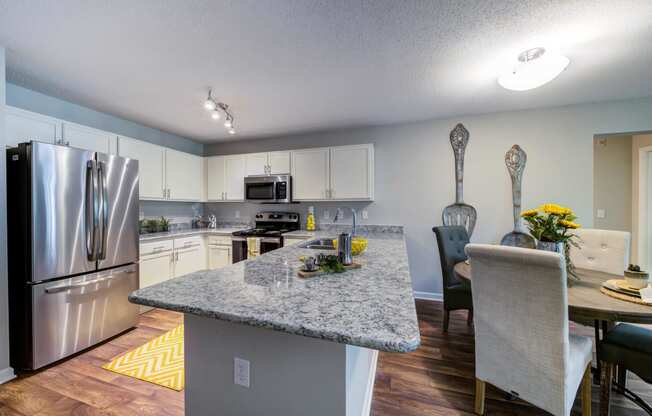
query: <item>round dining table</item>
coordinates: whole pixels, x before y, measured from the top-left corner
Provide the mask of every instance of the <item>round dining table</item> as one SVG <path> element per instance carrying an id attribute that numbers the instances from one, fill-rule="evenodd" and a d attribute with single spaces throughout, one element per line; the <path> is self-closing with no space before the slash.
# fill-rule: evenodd
<path id="1" fill-rule="evenodd" d="M 586 324 L 600 321 L 612 326 L 615 322 L 624 322 L 646 324 L 652 324 L 652 305 L 645 305 L 618 299 L 604 294 L 600 290 L 603 282 L 612 279 L 620 279 L 624 277 L 598 271 L 585 269 L 575 269 L 580 280 L 571 282 L 568 292 L 569 319 L 576 322 Z M 466 262 L 459 262 L 454 267 L 455 274 L 466 284 L 470 284 L 472 280 L 472 266 Z"/>

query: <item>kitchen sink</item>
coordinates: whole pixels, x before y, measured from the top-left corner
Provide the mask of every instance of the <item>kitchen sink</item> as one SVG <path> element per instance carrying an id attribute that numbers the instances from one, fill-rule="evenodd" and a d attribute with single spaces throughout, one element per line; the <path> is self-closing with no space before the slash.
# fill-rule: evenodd
<path id="1" fill-rule="evenodd" d="M 319 239 L 310 240 L 302 243 L 297 247 L 304 248 L 318 250 L 335 250 L 335 246 L 334 246 L 332 238 L 323 238 Z"/>

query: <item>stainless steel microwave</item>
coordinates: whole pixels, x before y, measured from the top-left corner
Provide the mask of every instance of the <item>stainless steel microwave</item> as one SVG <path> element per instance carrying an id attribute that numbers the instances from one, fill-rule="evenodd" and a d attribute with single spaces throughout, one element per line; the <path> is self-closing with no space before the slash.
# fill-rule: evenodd
<path id="1" fill-rule="evenodd" d="M 290 203 L 292 199 L 292 177 L 288 174 L 272 175 L 249 176 L 244 178 L 244 182 L 245 200 L 250 202 L 269 203 Z"/>

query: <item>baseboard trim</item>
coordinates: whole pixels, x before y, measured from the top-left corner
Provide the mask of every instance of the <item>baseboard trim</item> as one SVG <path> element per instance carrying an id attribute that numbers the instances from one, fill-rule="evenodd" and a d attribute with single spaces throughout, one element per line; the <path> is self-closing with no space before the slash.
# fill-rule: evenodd
<path id="1" fill-rule="evenodd" d="M 377 368 L 377 363 L 379 354 L 378 350 L 372 350 L 372 358 L 371 356 L 372 366 L 373 370 L 369 372 L 369 377 L 367 383 L 367 388 L 365 394 L 365 400 L 363 406 L 362 416 L 370 416 L 374 387 L 375 383 L 375 379 Z"/>
<path id="2" fill-rule="evenodd" d="M 9 367 L 7 367 L 7 368 L 0 370 L 0 384 L 6 383 L 7 382 L 15 378 L 16 377 L 13 368 Z"/>
<path id="3" fill-rule="evenodd" d="M 420 291 L 415 291 L 414 290 L 413 295 L 416 299 L 426 300 L 437 301 L 443 301 L 443 294 L 441 293 L 426 292 Z"/>

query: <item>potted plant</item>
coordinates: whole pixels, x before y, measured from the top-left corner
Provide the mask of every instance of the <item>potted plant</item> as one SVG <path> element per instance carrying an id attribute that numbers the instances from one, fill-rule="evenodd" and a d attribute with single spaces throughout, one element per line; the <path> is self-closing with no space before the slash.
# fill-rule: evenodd
<path id="1" fill-rule="evenodd" d="M 580 227 L 580 224 L 574 222 L 576 216 L 570 208 L 563 207 L 559 205 L 550 203 L 539 206 L 540 207 L 522 212 L 521 216 L 527 223 L 528 228 L 531 234 L 537 241 L 537 249 L 552 251 L 557 252 L 565 256 L 568 274 L 572 277 L 577 279 L 574 266 L 570 258 L 570 245 L 579 248 L 579 244 L 575 241 L 578 237 L 571 231 Z"/>

